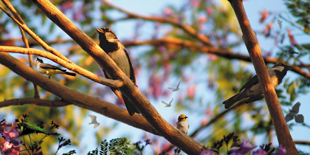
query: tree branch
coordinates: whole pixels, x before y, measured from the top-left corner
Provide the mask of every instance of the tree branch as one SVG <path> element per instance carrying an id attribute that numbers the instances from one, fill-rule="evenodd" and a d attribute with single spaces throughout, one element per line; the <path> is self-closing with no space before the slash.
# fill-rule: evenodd
<path id="1" fill-rule="evenodd" d="M 99 99 L 99 98 L 86 95 L 63 85 L 54 80 L 51 80 L 26 65 L 22 62 L 6 53 L 0 53 L 0 63 L 1 63 L 19 75 L 27 80 L 32 82 L 38 85 L 45 90 L 54 94 L 58 96 L 63 99 L 63 102 L 66 102 L 66 105 L 71 104 L 78 106 L 85 109 L 91 110 L 98 113 L 116 120 L 157 135 L 159 135 L 149 124 L 142 115 L 138 115 L 130 116 L 127 111 L 127 110 L 116 105 Z M 54 104 L 51 103 L 47 106 L 53 105 L 54 106 L 60 106 L 64 104 L 58 101 L 50 101 L 55 103 Z M 33 102 L 31 103 L 42 105 L 40 100 L 36 100 L 39 102 Z M 8 102 L 3 101 L 6 105 Z M 22 101 L 20 100 L 12 100 L 15 101 Z"/>
<path id="2" fill-rule="evenodd" d="M 305 141 L 299 140 L 301 141 L 294 141 L 295 144 L 308 145 L 310 146 L 310 141 Z"/>
<path id="3" fill-rule="evenodd" d="M 224 58 L 231 59 L 244 60 L 242 61 L 252 62 L 250 56 L 246 55 L 238 54 L 234 53 L 229 49 L 225 49 L 213 47 L 208 47 L 199 45 L 190 41 L 185 41 L 180 39 L 174 38 L 163 38 L 161 39 L 156 40 L 140 41 L 141 42 L 137 41 L 124 42 L 123 44 L 125 47 L 143 45 L 153 45 L 158 46 L 163 45 L 174 48 L 188 48 L 192 50 L 199 51 L 209 54 L 213 54 Z M 292 71 L 306 78 L 310 79 L 310 73 L 305 72 L 302 68 L 307 68 L 310 66 L 300 63 L 302 64 L 298 65 L 292 66 Z M 275 58 L 270 57 L 267 57 L 263 58 L 265 63 L 270 63 L 274 64 L 279 63 L 279 62 L 280 61 Z"/>
<path id="4" fill-rule="evenodd" d="M 120 79 L 124 82 L 124 86 L 120 88 L 121 91 L 125 96 L 129 98 L 134 105 L 142 114 L 146 119 L 159 134 L 164 137 L 169 141 L 177 146 L 185 152 L 189 154 L 199 154 L 200 151 L 203 150 L 203 146 L 177 129 L 166 121 L 161 116 L 147 99 L 138 89 L 132 82 L 119 68 L 109 56 L 90 38 L 73 23 L 59 10 L 48 0 L 33 0 L 34 3 L 56 24 L 62 29 L 82 47 L 87 53 L 91 55 L 104 70 L 115 79 Z"/>
<path id="5" fill-rule="evenodd" d="M 17 105 L 34 104 L 39 106 L 52 107 L 63 107 L 69 105 L 71 105 L 72 104 L 64 101 L 53 101 L 47 100 L 36 98 L 23 98 L 21 99 L 17 99 L 5 100 L 1 102 L 0 103 L 0 107 L 4 107 L 16 105 Z"/>
<path id="6" fill-rule="evenodd" d="M 155 21 L 161 23 L 166 23 L 171 24 L 182 29 L 184 31 L 193 37 L 197 39 L 201 42 L 207 46 L 213 46 L 210 42 L 208 38 L 204 35 L 195 31 L 196 30 L 191 27 L 186 25 L 183 25 L 181 24 L 175 20 L 172 20 L 170 19 L 152 16 L 146 16 L 140 15 L 133 13 L 121 8 L 114 5 L 108 1 L 106 0 L 102 0 L 104 3 L 105 4 L 109 6 L 126 14 L 130 18 L 138 18 L 151 21 Z"/>
<path id="7" fill-rule="evenodd" d="M 24 30 L 35 40 L 46 50 L 52 53 L 62 59 L 68 62 L 69 63 L 73 63 L 70 60 L 53 48 L 49 46 L 30 29 L 29 28 L 25 23 L 22 23 L 20 22 L 10 14 L 6 11 L 0 6 L 0 9 L 3 11 Z"/>
<path id="8" fill-rule="evenodd" d="M 73 63 L 70 63 L 66 62 L 63 60 L 52 54 L 41 50 L 30 48 L 13 47 L 5 46 L 0 46 L 0 52 L 10 52 L 14 53 L 31 54 L 38 55 L 49 59 L 63 66 L 68 69 L 76 72 L 83 76 L 88 78 L 96 82 L 106 85 L 106 86 L 118 88 L 123 86 L 125 84 L 120 80 L 114 80 L 100 77 L 89 71 L 84 69 Z"/>
<path id="9" fill-rule="evenodd" d="M 2 0 L 2 1 L 13 14 L 17 19 L 20 23 L 25 24 L 25 23 L 21 17 L 15 9 L 10 2 L 11 1 L 6 0 Z M 28 40 L 22 28 L 20 27 L 19 26 L 20 32 L 21 32 L 23 41 L 27 49 L 28 47 L 29 49 L 29 45 Z M 40 98 L 40 97 L 37 85 L 36 86 L 33 82 L 34 90 L 34 97 L 36 98 Z M 29 65 L 32 69 L 33 67 L 32 63 L 33 61 L 32 56 L 29 54 L 28 53 Z"/>
<path id="10" fill-rule="evenodd" d="M 236 15 L 243 34 L 243 39 L 245 43 L 249 53 L 259 80 L 259 82 L 263 91 L 268 108 L 274 125 L 278 140 L 279 144 L 280 144 L 287 150 L 287 154 L 298 154 L 297 150 L 294 144 L 286 123 L 277 95 L 274 88 L 272 84 L 263 59 L 258 41 L 255 33 L 252 29 L 243 6 L 243 0 L 230 0 L 231 5 L 234 10 Z"/>

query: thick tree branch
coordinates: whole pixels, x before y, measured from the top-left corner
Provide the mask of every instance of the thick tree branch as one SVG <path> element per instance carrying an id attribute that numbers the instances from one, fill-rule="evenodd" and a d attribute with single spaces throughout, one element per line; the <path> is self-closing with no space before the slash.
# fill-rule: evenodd
<path id="1" fill-rule="evenodd" d="M 174 144 L 180 148 L 185 152 L 189 154 L 198 154 L 203 148 L 203 146 L 191 138 L 187 136 L 163 119 L 152 105 L 142 93 L 138 89 L 132 82 L 119 68 L 109 56 L 90 38 L 73 23 L 53 5 L 50 1 L 46 0 L 33 0 L 34 3 L 56 24 L 62 29 L 82 47 L 87 53 L 91 55 L 104 70 L 115 79 L 120 79 L 124 82 L 124 86 L 120 88 L 123 94 L 127 96 L 136 107 L 159 134 L 164 137 L 169 141 Z"/>
<path id="2" fill-rule="evenodd" d="M 5 100 L 1 102 L 0 103 L 0 107 L 4 107 L 16 105 L 20 105 L 33 104 L 40 106 L 51 107 L 63 107 L 69 105 L 71 105 L 72 104 L 65 101 L 54 101 L 46 100 L 35 98 L 23 98 L 21 99 L 17 99 Z"/>
<path id="3" fill-rule="evenodd" d="M 114 80 L 100 77 L 89 71 L 84 69 L 73 63 L 70 63 L 66 62 L 63 60 L 52 54 L 41 50 L 30 48 L 13 47 L 5 46 L 0 46 L 0 52 L 10 52 L 15 53 L 30 54 L 37 55 L 48 58 L 49 59 L 63 66 L 68 69 L 76 72 L 83 76 L 88 78 L 94 81 L 105 85 L 110 87 L 114 87 L 118 88 L 123 86 L 124 83 L 120 80 Z"/>
<path id="4" fill-rule="evenodd" d="M 127 111 L 127 110 L 116 105 L 99 99 L 99 98 L 86 95 L 63 85 L 54 80 L 51 80 L 26 65 L 17 59 L 13 57 L 6 53 L 0 52 L 0 63 L 4 65 L 14 72 L 26 79 L 36 84 L 45 90 L 54 94 L 62 98 L 64 102 L 78 106 L 85 109 L 91 110 L 116 120 L 157 135 L 159 135 L 149 124 L 142 115 L 138 115 L 130 116 Z M 54 104 L 55 107 L 60 106 L 63 104 L 57 101 Z M 36 102 L 31 102 L 34 104 L 43 105 L 43 104 Z M 8 102 L 3 101 L 5 105 Z M 53 105 L 52 103 L 47 105 L 48 106 Z M 17 100 L 11 100 L 14 101 L 19 101 Z"/>
<path id="5" fill-rule="evenodd" d="M 298 154 L 297 150 L 294 144 L 286 123 L 277 95 L 274 88 L 272 84 L 263 59 L 258 41 L 255 33 L 252 29 L 243 6 L 243 0 L 230 0 L 231 5 L 234 10 L 236 15 L 243 34 L 243 39 L 245 43 L 249 53 L 252 61 L 259 80 L 259 82 L 264 93 L 265 99 L 274 125 L 278 140 L 279 144 L 280 144 L 287 150 L 287 154 Z"/>
<path id="6" fill-rule="evenodd" d="M 121 8 L 114 5 L 108 1 L 106 0 L 101 0 L 105 3 L 104 4 L 109 6 L 126 14 L 130 18 L 138 18 L 151 21 L 155 21 L 161 23 L 167 23 L 175 26 L 180 28 L 187 33 L 193 37 L 197 39 L 201 42 L 207 46 L 212 46 L 212 45 L 209 40 L 206 36 L 200 33 L 199 33 L 194 29 L 190 26 L 180 24 L 178 21 L 165 18 L 152 16 L 146 16 L 140 15 L 133 13 Z"/>

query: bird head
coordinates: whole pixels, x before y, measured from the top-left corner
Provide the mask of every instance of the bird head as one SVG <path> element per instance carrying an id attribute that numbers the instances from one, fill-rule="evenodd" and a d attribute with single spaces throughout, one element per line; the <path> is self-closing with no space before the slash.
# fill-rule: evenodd
<path id="1" fill-rule="evenodd" d="M 292 68 L 292 67 L 281 63 L 279 64 L 277 64 L 272 67 L 273 68 L 278 71 L 282 72 L 285 71 L 293 69 Z"/>
<path id="2" fill-rule="evenodd" d="M 43 60 L 39 58 L 38 57 L 36 61 L 40 63 L 43 63 Z"/>
<path id="3" fill-rule="evenodd" d="M 185 114 L 181 114 L 178 118 L 178 122 L 187 121 L 187 117 L 188 118 Z"/>
<path id="4" fill-rule="evenodd" d="M 99 34 L 99 39 L 102 40 L 106 40 L 110 42 L 111 42 L 118 39 L 116 35 L 113 31 L 108 28 L 102 27 L 104 28 L 97 28 L 96 30 Z"/>

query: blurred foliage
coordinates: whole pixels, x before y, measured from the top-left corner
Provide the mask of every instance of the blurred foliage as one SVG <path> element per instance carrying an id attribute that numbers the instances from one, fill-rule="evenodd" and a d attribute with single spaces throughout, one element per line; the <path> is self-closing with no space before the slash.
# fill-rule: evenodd
<path id="1" fill-rule="evenodd" d="M 88 155 L 111 155 L 137 155 L 142 154 L 143 151 L 146 146 L 150 144 L 150 143 L 149 139 L 145 140 L 145 144 L 140 145 L 141 141 L 132 144 L 125 138 L 115 138 L 117 139 L 112 139 L 108 142 L 105 138 L 105 140 L 100 142 L 100 147 L 92 151 L 88 152 Z"/>
<path id="2" fill-rule="evenodd" d="M 139 89 L 156 107 L 162 98 L 172 97 L 172 92 L 167 89 L 167 85 L 177 84 L 177 79 L 181 81 L 181 91 L 175 92 L 178 96 L 174 101 L 174 106 L 170 112 L 177 116 L 181 113 L 188 113 L 189 118 L 202 126 L 209 120 L 224 111 L 222 101 L 238 92 L 243 85 L 255 74 L 253 66 L 249 63 L 241 60 L 230 58 L 229 59 L 213 54 L 207 54 L 199 50 L 181 46 L 171 46 L 166 44 L 131 46 L 126 47 L 131 57 L 136 72 Z M 120 40 L 128 42 L 154 40 L 165 38 L 179 39 L 204 47 L 203 43 L 180 28 L 168 23 L 162 23 L 131 17 L 99 1 L 84 1 L 72 0 L 68 1 L 55 0 L 51 1 L 55 5 L 86 34 L 98 42 L 95 28 L 102 27 L 110 27 L 119 36 Z M 229 49 L 235 53 L 247 55 L 247 51 L 240 51 L 244 45 L 235 15 L 228 2 L 224 0 L 219 1 L 205 0 L 190 0 L 182 2 L 179 6 L 171 5 L 167 6 L 153 16 L 168 19 L 193 28 L 196 32 L 207 37 L 215 48 Z M 265 12 L 264 17 L 261 22 L 266 31 L 256 31 L 258 36 L 264 36 L 266 40 L 273 42 L 274 46 L 269 49 L 263 49 L 264 56 L 270 56 L 294 65 L 309 65 L 309 55 L 310 45 L 309 41 L 299 40 L 300 35 L 295 35 L 302 31 L 302 36 L 309 37 L 309 16 L 304 15 L 309 13 L 309 2 L 305 0 L 285 0 L 288 13 L 282 12 Z M 275 137 L 268 133 L 273 130 L 265 101 L 261 100 L 254 103 L 243 105 L 229 113 L 208 128 L 202 128 L 199 135 L 193 138 L 211 147 L 214 142 L 233 131 L 237 135 L 255 141 L 255 136 L 247 138 L 251 135 L 262 135 L 271 140 Z M 60 29 L 45 16 L 31 1 L 21 0 L 13 0 L 12 3 L 27 25 L 39 36 L 51 46 L 59 51 L 76 64 L 102 77 L 102 71 L 90 56 L 85 52 Z M 6 107 L 0 114 L 14 114 L 17 118 L 23 113 L 27 113 L 36 119 L 34 123 L 56 121 L 66 133 L 70 135 L 72 143 L 78 150 L 84 150 L 83 146 L 79 145 L 87 129 L 83 129 L 83 124 L 87 119 L 88 110 L 72 106 L 57 108 L 42 107 L 31 105 Z M 35 94 L 32 83 L 20 77 L 3 66 L 0 66 L 0 100 L 31 97 Z M 68 79 L 60 75 L 56 75 L 51 78 L 67 86 L 80 92 L 116 103 L 118 101 L 109 88 L 95 83 L 83 77 L 79 76 L 73 79 Z M 291 106 L 299 96 L 309 94 L 310 80 L 298 74 L 292 77 L 286 76 L 277 91 L 280 102 L 283 106 Z M 17 25 L 3 13 L 0 13 L 0 45 L 15 46 L 24 46 Z M 117 127 L 118 121 L 111 125 L 100 125 L 100 132 L 94 133 L 97 144 Z M 44 90 L 39 88 L 41 98 L 51 100 L 61 100 L 60 98 Z M 42 143 L 42 150 L 56 151 L 50 147 L 52 143 L 56 143 L 57 139 L 51 139 L 48 145 Z M 28 64 L 27 55 L 11 54 L 15 57 Z M 31 48 L 43 49 L 39 45 L 28 37 Z M 152 141 L 159 141 L 153 145 L 164 145 L 165 140 L 158 140 L 156 136 L 151 136 Z M 277 19 L 282 20 L 283 28 L 269 26 L 276 23 Z M 288 53 L 289 49 L 299 53 L 293 55 Z M 132 29 L 128 28 L 126 23 L 133 25 Z M 175 124 L 175 120 L 170 120 L 171 124 Z M 105 146 L 109 142 L 99 143 Z M 189 129 L 195 131 L 195 127 Z M 268 67 L 273 67 L 271 63 Z M 153 151 L 163 151 L 154 149 Z"/>

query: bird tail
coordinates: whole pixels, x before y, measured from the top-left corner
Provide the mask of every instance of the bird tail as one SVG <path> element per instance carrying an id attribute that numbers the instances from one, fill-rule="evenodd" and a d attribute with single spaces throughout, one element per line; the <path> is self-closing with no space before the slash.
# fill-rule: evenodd
<path id="1" fill-rule="evenodd" d="M 224 105 L 225 103 L 225 109 L 228 109 L 237 102 L 243 98 L 243 94 L 241 93 L 239 93 L 235 95 L 228 99 L 223 102 Z"/>
<path id="2" fill-rule="evenodd" d="M 70 72 L 63 72 L 66 74 L 72 76 L 76 76 L 76 73 Z"/>
<path id="3" fill-rule="evenodd" d="M 122 97 L 126 106 L 128 113 L 129 111 L 130 116 L 134 115 L 134 113 L 140 113 L 131 102 L 125 95 L 122 95 Z"/>

